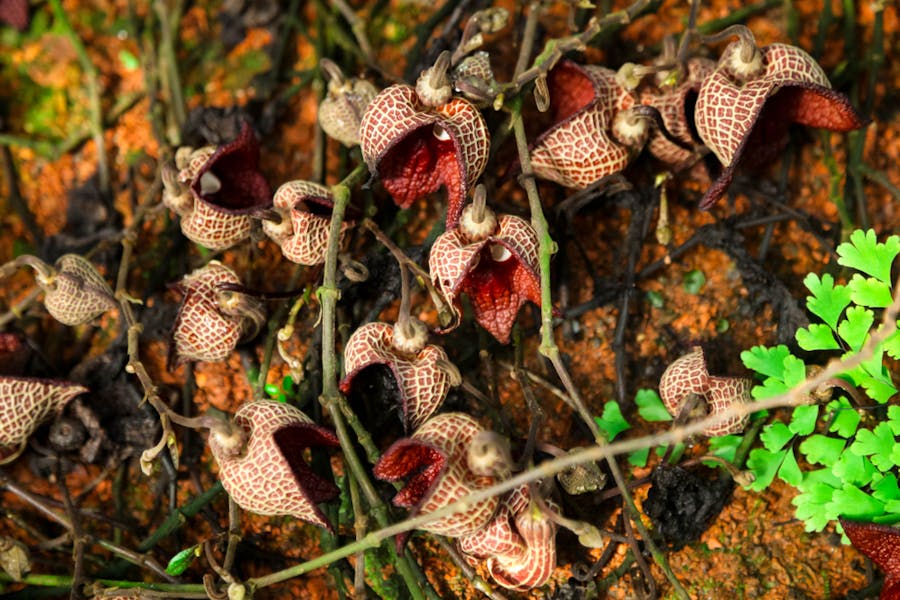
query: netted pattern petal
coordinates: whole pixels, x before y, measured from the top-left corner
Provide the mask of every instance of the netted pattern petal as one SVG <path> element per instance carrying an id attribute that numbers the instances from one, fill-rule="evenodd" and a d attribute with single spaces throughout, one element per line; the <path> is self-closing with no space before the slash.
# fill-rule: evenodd
<path id="1" fill-rule="evenodd" d="M 89 390 L 85 387 L 69 382 L 18 377 L 0 376 L 0 464 L 11 462 L 22 452 L 29 437 L 37 427 L 54 413 L 59 411 L 74 397 Z"/>
<path id="2" fill-rule="evenodd" d="M 727 166 L 731 164 L 742 142 L 754 125 L 767 99 L 783 85 L 804 82 L 830 88 L 830 84 L 823 70 L 807 53 L 796 47 L 783 44 L 773 44 L 761 49 L 765 69 L 761 75 L 748 81 L 742 85 L 730 76 L 723 60 L 716 70 L 705 79 L 698 96 L 695 116 L 698 133 L 713 153 Z M 731 51 L 737 50 L 726 49 L 725 56 Z"/>
<path id="3" fill-rule="evenodd" d="M 78 325 L 90 321 L 105 312 L 116 307 L 117 303 L 111 289 L 107 283 L 98 273 L 93 265 L 80 255 L 65 254 L 56 261 L 55 266 L 58 272 L 52 282 L 45 286 L 45 298 L 44 303 L 50 315 L 65 325 Z"/>
<path id="4" fill-rule="evenodd" d="M 680 411 L 682 404 L 689 394 L 705 394 L 709 385 L 709 376 L 703 351 L 700 347 L 695 347 L 691 352 L 673 361 L 665 370 L 660 380 L 659 389 L 660 396 L 669 413 L 676 417 Z"/>
<path id="5" fill-rule="evenodd" d="M 528 486 L 520 486 L 509 493 L 504 499 L 502 508 L 498 512 L 498 517 L 504 508 L 514 519 L 514 529 L 511 533 L 518 537 L 521 543 L 507 547 L 505 537 L 501 536 L 494 548 L 494 552 L 490 552 L 486 563 L 489 573 L 500 585 L 509 589 L 524 591 L 542 585 L 548 580 L 556 566 L 556 547 L 555 543 L 556 525 L 539 511 L 532 508 Z M 553 510 L 558 508 L 550 501 L 546 502 Z M 510 551 L 503 551 L 508 547 Z"/>
<path id="6" fill-rule="evenodd" d="M 611 129 L 615 113 L 633 105 L 633 99 L 616 83 L 614 71 L 600 67 L 582 67 L 570 61 L 563 61 L 552 71 L 548 80 L 550 91 L 551 106 L 560 120 L 537 139 L 532 150 L 532 166 L 536 175 L 573 188 L 584 188 L 605 176 L 622 170 L 628 163 L 632 155 L 631 150 L 613 139 Z M 592 96 L 586 91 L 589 86 Z M 572 90 L 578 90 L 577 97 Z"/>
<path id="7" fill-rule="evenodd" d="M 445 399 L 450 387 L 450 376 L 439 364 L 448 360 L 446 353 L 440 346 L 428 345 L 415 355 L 399 352 L 393 345 L 393 325 L 374 321 L 359 327 L 351 336 L 344 350 L 346 376 L 341 383 L 341 390 L 347 394 L 352 388 L 353 380 L 360 371 L 375 364 L 387 365 L 391 370 L 399 387 L 401 407 L 404 415 L 404 423 L 408 430 L 415 430 L 438 409 Z"/>
<path id="8" fill-rule="evenodd" d="M 715 415 L 723 413 L 736 404 L 744 404 L 751 401 L 750 392 L 753 386 L 752 380 L 743 378 L 710 376 L 708 380 L 707 401 L 709 407 L 710 415 Z M 704 430 L 704 434 L 711 437 L 738 433 L 744 430 L 749 422 L 749 414 L 732 416 Z"/>
<path id="9" fill-rule="evenodd" d="M 283 215 L 289 215 L 292 233 L 286 237 L 281 234 L 282 229 L 263 220 L 263 231 L 279 244 L 285 257 L 296 263 L 309 266 L 324 263 L 329 238 L 331 219 L 327 216 L 310 212 L 310 206 L 314 205 L 328 212 L 334 207 L 330 188 L 308 181 L 297 180 L 288 182 L 279 187 L 275 194 L 273 202 L 275 209 Z M 345 220 L 341 225 L 341 240 L 353 223 Z"/>
<path id="10" fill-rule="evenodd" d="M 493 483 L 493 478 L 478 477 L 469 470 L 466 459 L 468 448 L 474 438 L 483 428 L 471 417 L 462 413 L 446 413 L 437 415 L 425 423 L 412 437 L 441 449 L 447 457 L 447 468 L 429 494 L 418 507 L 418 513 L 425 514 L 432 512 L 479 489 L 487 487 Z M 495 496 L 475 503 L 464 512 L 448 516 L 428 524 L 421 529 L 450 537 L 457 537 L 470 534 L 484 527 L 494 515 L 499 501 Z"/>
<path id="11" fill-rule="evenodd" d="M 683 82 L 674 88 L 665 90 L 653 89 L 642 94 L 642 103 L 657 108 L 664 125 L 673 138 L 683 145 L 674 143 L 655 128 L 652 132 L 646 148 L 660 161 L 677 170 L 688 164 L 695 158 L 702 143 L 694 137 L 692 124 L 694 117 L 693 106 L 687 105 L 690 98 L 695 98 L 704 79 L 714 71 L 715 63 L 710 59 L 695 57 L 688 60 L 686 64 L 686 72 Z"/>
<path id="12" fill-rule="evenodd" d="M 182 215 L 181 228 L 184 235 L 193 242 L 211 250 L 221 250 L 229 248 L 248 238 L 251 230 L 251 218 L 245 215 L 224 213 L 213 205 L 200 199 L 196 199 L 193 209 Z"/>
<path id="13" fill-rule="evenodd" d="M 249 325 L 244 318 L 225 314 L 219 308 L 217 296 L 217 285 L 223 283 L 241 284 L 238 276 L 229 268 L 216 261 L 212 261 L 207 265 L 186 276 L 182 281 L 180 286 L 185 295 L 176 318 L 173 337 L 177 362 L 192 361 L 204 361 L 211 362 L 222 361 L 232 352 Z"/>
<path id="14" fill-rule="evenodd" d="M 326 498 L 322 493 L 323 481 L 310 471 L 303 471 L 303 480 L 298 479 L 297 462 L 285 456 L 275 437 L 278 432 L 291 427 L 296 428 L 308 443 L 297 446 L 319 445 L 338 446 L 338 441 L 331 432 L 314 424 L 302 411 L 288 404 L 274 401 L 255 401 L 243 405 L 234 416 L 235 425 L 243 429 L 246 435 L 246 447 L 243 453 L 234 456 L 220 445 L 214 436 L 210 435 L 210 447 L 219 465 L 219 475 L 224 488 L 235 502 L 245 510 L 262 515 L 288 515 L 324 527 L 330 527 L 315 502 L 317 498 Z"/>
<path id="15" fill-rule="evenodd" d="M 469 468 L 466 457 L 469 447 L 482 428 L 471 416 L 461 413 L 443 413 L 430 418 L 412 437 L 398 440 L 383 454 L 373 471 L 377 478 L 392 481 L 409 476 L 408 484 L 393 498 L 397 506 L 414 506 L 414 514 L 428 514 L 466 496 L 472 492 L 489 486 L 495 482 L 494 478 L 475 475 Z M 452 537 L 459 537 L 474 534 L 489 523 L 499 503 L 496 496 L 472 504 L 463 512 L 440 518 L 425 525 L 421 529 Z"/>

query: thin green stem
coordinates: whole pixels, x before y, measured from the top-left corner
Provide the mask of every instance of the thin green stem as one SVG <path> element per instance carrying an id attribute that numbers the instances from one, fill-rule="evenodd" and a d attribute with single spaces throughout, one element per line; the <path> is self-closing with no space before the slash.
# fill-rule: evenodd
<path id="1" fill-rule="evenodd" d="M 357 454 L 340 408 L 340 396 L 338 388 L 338 373 L 335 346 L 335 334 L 336 306 L 339 295 L 337 284 L 337 271 L 340 231 L 346 209 L 350 201 L 351 187 L 363 179 L 368 172 L 365 164 L 360 164 L 354 171 L 332 189 L 334 203 L 322 285 L 318 292 L 321 304 L 323 390 L 320 401 L 328 411 L 334 424 L 346 464 L 359 485 L 379 526 L 384 528 L 389 522 L 387 510 Z M 403 579 L 412 597 L 418 600 L 425 600 L 415 572 L 407 555 L 397 555 L 395 563 L 396 569 Z M 389 546 L 389 551 L 396 554 L 396 549 Z"/>
<path id="2" fill-rule="evenodd" d="M 94 581 L 108 587 L 135 589 L 141 589 L 162 592 L 171 592 L 178 593 L 180 598 L 207 598 L 203 584 L 181 584 L 146 582 L 105 579 L 94 579 Z M 29 574 L 16 583 L 45 587 L 52 587 L 71 588 L 73 581 L 73 577 L 69 576 L 46 574 Z M 4 572 L 0 572 L 0 583 L 13 583 L 12 578 Z"/>
<path id="3" fill-rule="evenodd" d="M 74 29 L 63 8 L 61 0 L 49 0 L 56 20 L 74 48 L 86 80 L 91 133 L 97 150 L 99 186 L 102 194 L 110 194 L 110 175 L 104 136 L 104 125 L 101 101 L 101 93 L 97 69 L 91 60 L 82 41 Z"/>
<path id="4" fill-rule="evenodd" d="M 527 194 L 531 211 L 531 221 L 539 239 L 539 261 L 541 284 L 541 336 L 540 353 L 551 361 L 576 411 L 587 426 L 598 444 L 603 442 L 603 437 L 580 395 L 563 363 L 553 335 L 552 297 L 550 283 L 550 261 L 557 248 L 550 235 L 546 218 L 543 213 L 540 197 L 534 178 L 526 134 L 520 112 L 516 111 L 512 116 L 514 131 L 522 173 L 521 182 Z M 652 539 L 628 490 L 627 483 L 615 459 L 611 458 L 607 463 L 621 493 L 631 519 L 651 553 L 656 563 L 663 571 L 678 595 L 686 600 L 690 598 L 672 571 L 665 556 Z"/>

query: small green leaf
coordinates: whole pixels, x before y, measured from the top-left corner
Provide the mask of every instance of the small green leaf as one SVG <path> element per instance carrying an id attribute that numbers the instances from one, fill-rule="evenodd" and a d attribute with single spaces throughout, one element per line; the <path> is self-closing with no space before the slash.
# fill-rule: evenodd
<path id="1" fill-rule="evenodd" d="M 846 398 L 840 398 L 830 402 L 827 406 L 830 415 L 833 414 L 833 419 L 829 428 L 829 432 L 834 432 L 842 437 L 847 438 L 851 437 L 856 431 L 861 418 L 855 409 L 850 404 Z"/>
<path id="2" fill-rule="evenodd" d="M 736 435 L 726 435 L 715 437 L 709 439 L 709 449 L 711 454 L 720 457 L 729 462 L 733 462 L 735 457 L 736 452 L 742 441 L 742 436 Z"/>
<path id="3" fill-rule="evenodd" d="M 746 466 L 755 476 L 755 480 L 747 488 L 754 491 L 762 491 L 770 485 L 778 472 L 785 457 L 788 451 L 784 450 L 773 452 L 760 448 L 754 448 L 749 454 Z"/>
<path id="4" fill-rule="evenodd" d="M 778 420 L 773 423 L 766 425 L 760 435 L 760 439 L 767 450 L 771 452 L 776 452 L 781 449 L 794 437 L 794 433 L 790 430 L 788 426 Z"/>
<path id="5" fill-rule="evenodd" d="M 849 447 L 850 452 L 859 456 L 870 456 L 873 464 L 882 471 L 887 472 L 896 466 L 892 458 L 892 452 L 897 442 L 889 424 L 881 421 L 873 430 L 862 429 L 857 432 L 855 441 Z"/>
<path id="6" fill-rule="evenodd" d="M 123 66 L 126 71 L 134 71 L 140 67 L 140 61 L 130 51 L 123 49 L 119 51 L 118 57 Z"/>
<path id="7" fill-rule="evenodd" d="M 838 263 L 844 266 L 850 267 L 868 274 L 885 283 L 891 284 L 891 267 L 895 258 L 900 251 L 900 237 L 892 235 L 883 243 L 878 243 L 874 230 L 870 229 L 866 231 L 858 230 L 851 233 L 850 241 L 840 244 L 836 250 L 839 256 Z"/>
<path id="8" fill-rule="evenodd" d="M 873 496 L 878 499 L 886 502 L 892 500 L 896 500 L 900 499 L 900 487 L 897 478 L 893 473 L 889 473 L 871 486 Z"/>
<path id="9" fill-rule="evenodd" d="M 807 298 L 807 309 L 820 318 L 832 329 L 836 329 L 838 320 L 843 311 L 849 304 L 851 300 L 850 290 L 842 285 L 835 286 L 833 277 L 829 274 L 824 274 L 821 279 L 815 273 L 809 273 L 804 280 L 804 283 L 812 295 Z"/>
<path id="10" fill-rule="evenodd" d="M 612 441 L 618 434 L 631 428 L 630 424 L 624 419 L 617 401 L 612 400 L 605 403 L 603 412 L 601 417 L 594 417 L 599 428 L 606 434 L 608 441 Z"/>
<path id="11" fill-rule="evenodd" d="M 874 278 L 867 278 L 857 273 L 853 277 L 848 285 L 851 291 L 851 298 L 854 303 L 863 306 L 875 308 L 884 308 L 890 305 L 892 301 L 891 290 L 890 285 Z"/>
<path id="12" fill-rule="evenodd" d="M 877 472 L 871 461 L 866 457 L 857 455 L 852 452 L 843 452 L 832 468 L 833 473 L 844 482 L 856 485 L 865 485 L 871 482 L 873 477 Z"/>
<path id="13" fill-rule="evenodd" d="M 698 269 L 693 269 L 685 274 L 683 284 L 684 289 L 690 294 L 699 294 L 706 282 L 706 278 L 703 272 Z"/>
<path id="14" fill-rule="evenodd" d="M 277 398 L 281 391 L 277 385 L 269 383 L 264 386 L 264 392 L 272 398 Z"/>
<path id="15" fill-rule="evenodd" d="M 800 444 L 799 449 L 809 462 L 822 464 L 829 467 L 836 462 L 844 448 L 846 440 L 817 434 L 809 437 Z"/>
<path id="16" fill-rule="evenodd" d="M 663 295 L 656 291 L 647 291 L 646 294 L 646 298 L 649 304 L 654 308 L 662 308 L 664 305 L 664 300 Z"/>
<path id="17" fill-rule="evenodd" d="M 819 407 L 816 405 L 805 405 L 794 408 L 789 426 L 790 431 L 799 436 L 806 436 L 812 433 L 815 429 L 816 421 L 818 417 Z"/>
<path id="18" fill-rule="evenodd" d="M 796 516 L 804 521 L 806 531 L 822 531 L 828 523 L 839 515 L 830 513 L 826 508 L 832 503 L 833 495 L 837 490 L 826 483 L 812 479 L 808 475 L 798 488 L 803 491 L 791 501 L 796 508 Z"/>
<path id="19" fill-rule="evenodd" d="M 883 345 L 883 347 L 886 353 L 892 358 L 896 360 L 900 360 L 900 330 L 897 330 L 886 339 Z"/>
<path id="20" fill-rule="evenodd" d="M 791 355 L 790 351 L 785 344 L 770 348 L 761 345 L 752 347 L 750 350 L 746 350 L 741 353 L 741 359 L 744 365 L 749 369 L 761 374 L 766 377 L 783 380 L 784 366 L 784 359 Z"/>
<path id="21" fill-rule="evenodd" d="M 850 518 L 868 519 L 884 513 L 885 504 L 859 488 L 846 482 L 841 489 L 834 492 L 831 503 L 826 506 L 826 511 Z"/>
<path id="22" fill-rule="evenodd" d="M 834 337 L 833 331 L 829 326 L 819 323 L 815 323 L 806 328 L 800 328 L 796 331 L 795 336 L 799 346 L 806 351 L 827 350 L 841 349 Z"/>
<path id="23" fill-rule="evenodd" d="M 888 414 L 888 424 L 890 425 L 892 432 L 896 435 L 900 435 L 900 405 L 892 405 L 888 407 L 887 416 Z"/>
<path id="24" fill-rule="evenodd" d="M 638 408 L 639 415 L 645 420 L 649 422 L 671 421 L 673 418 L 669 413 L 658 394 L 655 390 L 649 389 L 639 389 L 635 396 L 635 402 Z"/>
<path id="25" fill-rule="evenodd" d="M 838 334 L 848 345 L 852 350 L 858 352 L 861 348 L 874 322 L 874 313 L 869 309 L 856 306 L 852 306 L 846 310 L 846 319 L 842 320 L 837 328 Z"/>
<path id="26" fill-rule="evenodd" d="M 169 561 L 165 570 L 169 575 L 178 576 L 185 572 L 194 560 L 194 559 L 200 555 L 201 547 L 199 544 L 184 549 L 175 554 Z"/>
<path id="27" fill-rule="evenodd" d="M 796 487 L 796 486 L 800 484 L 803 478 L 803 475 L 798 465 L 793 450 L 788 450 L 781 466 L 778 471 L 778 477 L 787 483 Z"/>
<path id="28" fill-rule="evenodd" d="M 627 462 L 633 466 L 638 468 L 645 467 L 648 461 L 650 448 L 648 447 L 631 453 L 627 455 Z"/>
<path id="29" fill-rule="evenodd" d="M 790 388 L 796 387 L 805 381 L 806 377 L 806 365 L 801 359 L 789 354 L 784 360 L 784 375 L 783 379 L 786 386 Z"/>

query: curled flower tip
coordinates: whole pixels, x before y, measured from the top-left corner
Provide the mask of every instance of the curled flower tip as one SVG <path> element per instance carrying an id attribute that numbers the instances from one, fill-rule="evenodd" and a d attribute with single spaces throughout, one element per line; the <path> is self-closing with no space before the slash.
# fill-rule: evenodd
<path id="1" fill-rule="evenodd" d="M 542 74 L 535 79 L 533 93 L 536 107 L 539 112 L 547 112 L 551 106 L 550 93 L 546 75 Z"/>
<path id="2" fill-rule="evenodd" d="M 468 448 L 466 457 L 469 469 L 476 475 L 506 479 L 511 475 L 513 462 L 511 456 L 508 440 L 495 432 L 488 430 L 482 430 L 472 440 Z"/>
<path id="3" fill-rule="evenodd" d="M 732 75 L 739 80 L 748 80 L 761 74 L 765 67 L 762 54 L 750 29 L 743 25 L 732 25 L 718 34 L 704 37 L 702 41 L 706 43 L 713 43 L 734 35 L 738 37 L 737 42 L 728 46 L 721 59 L 721 64 L 725 65 Z"/>
<path id="4" fill-rule="evenodd" d="M 330 59 L 324 57 L 320 59 L 319 64 L 320 70 L 325 74 L 329 81 L 329 90 L 332 86 L 339 87 L 346 83 L 346 79 L 342 71 L 338 65 Z"/>
<path id="5" fill-rule="evenodd" d="M 476 242 L 481 241 L 489 237 L 496 231 L 498 223 L 495 213 L 486 206 L 486 188 L 482 183 L 476 187 L 473 202 L 463 209 L 460 220 L 459 229 L 469 242 Z"/>
<path id="6" fill-rule="evenodd" d="M 324 57 L 320 62 L 320 68 L 329 78 L 327 95 L 319 105 L 317 119 L 323 131 L 330 137 L 349 147 L 359 144 L 359 132 L 362 115 L 370 102 L 377 94 L 376 88 L 368 81 L 358 78 L 346 78 L 338 65 Z"/>
<path id="7" fill-rule="evenodd" d="M 447 73 L 451 63 L 451 55 L 449 51 L 443 51 L 439 56 L 434 65 L 421 73 L 416 84 L 416 93 L 423 104 L 430 107 L 436 107 L 447 103 L 452 95 L 452 87 Z"/>

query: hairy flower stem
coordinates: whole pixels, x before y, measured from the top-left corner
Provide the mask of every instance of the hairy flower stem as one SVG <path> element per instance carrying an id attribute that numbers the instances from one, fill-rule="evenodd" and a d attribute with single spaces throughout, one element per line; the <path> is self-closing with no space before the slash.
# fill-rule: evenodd
<path id="1" fill-rule="evenodd" d="M 572 408 L 577 412 L 589 429 L 598 445 L 603 445 L 604 440 L 593 418 L 581 398 L 562 360 L 553 336 L 552 296 L 550 286 L 550 258 L 557 248 L 549 233 L 547 221 L 543 213 L 540 198 L 534 178 L 526 134 L 520 111 L 515 111 L 512 116 L 514 132 L 522 171 L 521 182 L 528 197 L 532 217 L 531 221 L 539 240 L 539 260 L 541 284 L 541 336 L 540 353 L 551 361 L 573 404 Z M 615 459 L 611 457 L 608 462 L 612 474 L 620 490 L 630 518 L 634 523 L 655 561 L 665 574 L 679 597 L 688 600 L 689 596 L 675 576 L 664 555 L 653 541 L 628 490 L 627 483 Z"/>
<path id="2" fill-rule="evenodd" d="M 371 481 L 353 446 L 353 440 L 348 431 L 340 408 L 341 398 L 338 389 L 338 374 L 335 347 L 335 328 L 336 306 L 339 295 L 337 284 L 337 267 L 341 224 L 350 199 L 350 188 L 365 177 L 368 170 L 365 164 L 361 164 L 343 180 L 332 188 L 334 203 L 322 285 L 318 292 L 321 301 L 322 335 L 322 353 L 323 389 L 320 401 L 328 411 L 335 426 L 335 431 L 340 442 L 344 458 L 350 471 L 359 485 L 379 526 L 383 528 L 390 524 L 387 509 Z M 414 599 L 425 600 L 414 568 L 408 556 L 401 554 L 396 556 L 395 566 Z M 261 580 L 251 580 L 256 587 L 273 584 L 295 576 L 289 569 L 268 576 Z M 388 545 L 389 552 L 396 553 L 395 547 Z"/>

